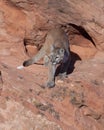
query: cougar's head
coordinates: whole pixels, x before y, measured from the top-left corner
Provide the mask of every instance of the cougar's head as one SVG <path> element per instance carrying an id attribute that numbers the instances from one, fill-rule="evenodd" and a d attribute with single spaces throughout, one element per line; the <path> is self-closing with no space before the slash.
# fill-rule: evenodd
<path id="1" fill-rule="evenodd" d="M 62 59 L 63 61 L 65 50 L 62 48 L 55 48 L 55 50 L 54 48 L 49 56 L 50 62 L 53 64 L 57 64 L 61 63 Z"/>

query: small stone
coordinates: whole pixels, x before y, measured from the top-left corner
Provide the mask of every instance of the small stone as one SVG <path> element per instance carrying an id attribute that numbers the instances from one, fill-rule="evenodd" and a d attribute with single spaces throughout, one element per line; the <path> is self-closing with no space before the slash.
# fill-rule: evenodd
<path id="1" fill-rule="evenodd" d="M 71 83 L 71 85 L 70 83 L 71 87 L 74 87 L 74 84 Z"/>
<path id="2" fill-rule="evenodd" d="M 63 83 L 63 81 L 62 80 L 58 80 L 57 83 Z"/>
<path id="3" fill-rule="evenodd" d="M 20 66 L 18 66 L 17 69 L 21 69 L 20 70 L 24 68 L 24 66 L 22 65 Z"/>

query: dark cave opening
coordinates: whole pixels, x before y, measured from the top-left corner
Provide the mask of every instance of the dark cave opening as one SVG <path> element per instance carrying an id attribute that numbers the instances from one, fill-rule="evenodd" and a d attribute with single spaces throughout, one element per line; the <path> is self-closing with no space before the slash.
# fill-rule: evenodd
<path id="1" fill-rule="evenodd" d="M 61 26 L 65 31 L 66 29 L 66 34 L 67 32 L 70 36 L 70 32 L 72 34 L 79 34 L 83 36 L 84 38 L 89 40 L 94 46 L 95 48 L 96 46 L 96 45 L 92 38 L 88 33 L 82 26 L 78 26 L 78 25 L 71 23 L 67 23 L 69 24 L 61 25 Z M 74 28 L 74 32 L 73 30 Z M 73 29 L 72 30 L 72 28 L 73 28 Z M 76 31 L 75 32 L 75 30 L 76 30 Z"/>
<path id="2" fill-rule="evenodd" d="M 96 48 L 96 45 L 92 38 L 82 26 L 74 25 L 76 24 L 69 23 L 68 25 L 73 27 L 74 28 L 78 31 L 79 31 L 79 32 L 82 36 L 90 41 L 91 41 L 91 42 Z"/>

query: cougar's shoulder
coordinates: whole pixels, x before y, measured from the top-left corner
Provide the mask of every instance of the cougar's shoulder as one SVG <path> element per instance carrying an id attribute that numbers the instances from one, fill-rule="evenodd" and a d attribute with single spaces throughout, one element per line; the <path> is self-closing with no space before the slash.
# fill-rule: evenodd
<path id="1" fill-rule="evenodd" d="M 45 44 L 44 44 L 46 51 L 48 48 L 49 51 L 48 52 L 52 51 L 50 50 L 52 45 L 56 48 L 64 48 L 64 49 L 68 48 L 69 42 L 68 43 L 68 38 L 65 32 L 60 28 L 55 28 L 53 29 L 52 29 L 48 32 L 46 37 Z"/>

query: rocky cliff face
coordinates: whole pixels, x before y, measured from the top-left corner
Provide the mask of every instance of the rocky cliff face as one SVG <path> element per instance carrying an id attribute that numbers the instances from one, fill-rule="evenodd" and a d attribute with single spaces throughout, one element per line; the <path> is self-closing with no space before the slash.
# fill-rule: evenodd
<path id="1" fill-rule="evenodd" d="M 95 0 L 97 1 L 89 0 L 45 0 L 0 0 L 0 130 L 41 130 L 103 130 L 104 128 L 104 60 L 104 19 L 103 15 L 104 11 L 104 4 L 103 0 Z M 43 84 L 47 78 L 47 70 L 44 66 L 38 65 L 34 65 L 20 71 L 15 68 L 22 63 L 25 59 L 34 54 L 38 51 L 44 43 L 47 32 L 49 29 L 59 26 L 64 29 L 69 37 L 72 54 L 72 61 L 69 73 L 68 78 L 63 81 L 56 80 L 56 84 L 55 88 L 49 90 L 41 88 L 41 84 Z"/>

